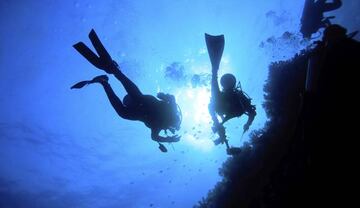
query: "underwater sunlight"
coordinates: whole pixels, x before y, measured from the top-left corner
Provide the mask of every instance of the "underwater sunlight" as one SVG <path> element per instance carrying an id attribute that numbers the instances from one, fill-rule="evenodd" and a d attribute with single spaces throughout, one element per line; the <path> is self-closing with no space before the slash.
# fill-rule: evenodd
<path id="1" fill-rule="evenodd" d="M 249 1 L 227 0 L 178 0 L 174 1 L 162 0 L 103 0 L 72 0 L 62 1 L 48 0 L 26 1 L 0 0 L 0 207 L 53 208 L 79 207 L 128 208 L 175 208 L 194 207 L 222 178 L 222 164 L 232 158 L 224 141 L 224 130 L 230 147 L 242 147 L 248 143 L 253 132 L 263 128 L 268 118 L 263 106 L 265 98 L 264 85 L 268 79 L 269 67 L 272 62 L 287 60 L 310 45 L 310 41 L 302 39 L 300 24 L 304 0 L 253 0 Z M 224 74 L 232 73 L 237 82 L 223 82 L 235 85 L 249 96 L 243 101 L 236 101 L 243 111 L 234 113 L 234 117 L 224 124 L 212 128 L 218 115 L 213 116 L 209 110 L 213 64 L 219 62 L 218 82 Z M 342 8 L 329 14 L 336 14 L 337 18 L 331 21 L 344 25 L 351 31 L 359 30 L 358 0 L 347 0 Z M 162 130 L 165 122 L 180 138 Z M 141 93 L 131 87 L 127 78 L 136 84 Z M 358 16 L 353 24 L 348 23 L 350 16 Z M 255 116 L 247 127 L 248 118 L 246 114 Z M 216 44 L 207 42 L 211 37 L 216 39 Z M 161 92 L 158 100 L 143 95 L 157 96 Z M 181 122 L 179 130 L 175 131 L 179 118 Z"/>

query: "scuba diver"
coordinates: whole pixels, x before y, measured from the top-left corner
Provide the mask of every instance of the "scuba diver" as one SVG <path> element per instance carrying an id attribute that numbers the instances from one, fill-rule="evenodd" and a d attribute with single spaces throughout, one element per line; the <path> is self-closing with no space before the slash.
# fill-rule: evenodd
<path id="1" fill-rule="evenodd" d="M 337 24 L 333 24 L 325 28 L 322 39 L 321 41 L 315 41 L 314 43 L 316 47 L 311 51 L 308 61 L 308 67 L 307 71 L 305 87 L 307 94 L 318 94 L 319 92 L 324 90 L 330 92 L 339 87 L 336 87 L 332 90 L 328 90 L 334 85 L 335 81 L 334 80 L 340 78 L 339 72 L 334 70 L 326 70 L 325 72 L 323 68 L 334 69 L 335 67 L 335 63 L 330 67 L 324 67 L 322 62 L 333 53 L 341 50 L 343 54 L 348 53 L 350 54 L 345 57 L 337 55 L 331 55 L 334 62 L 338 62 L 343 61 L 345 66 L 348 62 L 342 60 L 351 60 L 351 63 L 358 58 L 351 57 L 359 54 L 359 43 L 352 38 L 357 35 L 359 31 L 355 31 L 348 34 L 347 29 Z M 324 80 L 328 80 L 331 76 L 333 81 L 326 81 L 326 87 L 319 87 L 325 84 Z M 347 45 L 356 45 L 356 47 L 352 48 Z M 345 50 L 346 47 L 349 47 L 349 49 Z M 345 84 L 346 82 L 344 79 L 343 81 Z"/>
<path id="2" fill-rule="evenodd" d="M 244 114 L 248 115 L 248 120 L 243 129 L 243 135 L 248 130 L 256 115 L 256 110 L 255 106 L 251 104 L 251 99 L 243 92 L 239 86 L 236 86 L 236 79 L 234 75 L 230 74 L 226 74 L 221 77 L 220 82 L 223 89 L 221 92 L 218 84 L 218 71 L 224 47 L 224 35 L 216 36 L 205 34 L 205 38 L 208 51 L 212 67 L 211 92 L 211 98 L 209 106 L 209 112 L 214 123 L 213 128 L 213 133 L 217 132 L 220 137 L 213 142 L 217 145 L 221 143 L 225 143 L 227 147 L 227 154 L 232 155 L 237 154 L 241 151 L 240 148 L 230 147 L 226 138 L 225 129 L 223 125 L 225 122 L 233 118 L 242 116 Z M 221 116 L 221 122 L 219 122 L 217 115 Z"/>
<path id="3" fill-rule="evenodd" d="M 120 117 L 124 119 L 136 121 L 142 121 L 147 127 L 151 129 L 151 139 L 159 143 L 159 149 L 163 152 L 167 152 L 166 147 L 160 143 L 168 142 L 168 143 L 180 141 L 180 136 L 176 135 L 175 132 L 180 129 L 180 126 L 182 118 L 180 109 L 176 102 L 175 98 L 172 94 L 158 93 L 156 98 L 150 95 L 144 95 L 135 84 L 122 73 L 118 64 L 113 60 L 104 47 L 94 30 L 90 30 L 89 37 L 95 49 L 99 56 L 98 56 L 92 51 L 81 41 L 72 46 L 93 65 L 109 74 L 113 74 L 122 84 L 125 89 L 127 94 L 122 101 L 117 97 L 109 83 L 107 75 L 98 76 L 92 79 L 93 80 L 82 81 L 72 86 L 71 89 L 79 89 L 89 84 L 97 83 L 102 85 L 109 100 L 112 106 Z M 174 135 L 164 137 L 159 135 L 161 130 L 164 130 L 167 136 L 167 129 Z"/>
<path id="4" fill-rule="evenodd" d="M 338 151 L 334 155 L 334 151 L 339 145 L 339 140 L 335 135 L 340 135 L 344 138 L 350 138 L 357 133 L 358 123 L 354 122 L 349 122 L 349 117 L 358 114 L 358 102 L 353 99 L 341 95 L 357 95 L 359 78 L 358 71 L 360 68 L 360 42 L 354 38 L 358 31 L 348 33 L 347 29 L 340 25 L 334 24 L 329 26 L 324 30 L 322 40 L 316 42 L 316 47 L 310 52 L 307 67 L 305 90 L 303 97 L 301 113 L 298 122 L 298 128 L 302 133 L 306 155 L 307 165 L 306 169 L 309 174 L 309 181 L 317 183 L 311 184 L 311 189 L 314 190 L 314 197 L 318 198 L 318 193 L 327 188 L 331 191 L 334 185 L 327 186 L 328 182 L 323 176 L 332 172 L 334 177 L 338 177 L 338 173 L 344 168 L 335 168 L 340 171 L 334 171 L 334 161 L 345 161 L 351 159 L 348 148 Z M 359 146 L 350 139 L 346 142 L 348 147 L 355 147 Z"/>
<path id="5" fill-rule="evenodd" d="M 335 10 L 341 7 L 342 5 L 342 1 L 340 0 L 335 0 L 331 3 L 327 3 L 326 0 L 305 0 L 305 3 L 301 20 L 301 27 L 300 31 L 303 35 L 304 38 L 310 39 L 312 34 L 317 32 L 320 28 L 324 28 L 330 25 L 331 25 L 330 19 L 334 19 L 334 16 L 326 17 L 324 17 L 323 13 Z"/>

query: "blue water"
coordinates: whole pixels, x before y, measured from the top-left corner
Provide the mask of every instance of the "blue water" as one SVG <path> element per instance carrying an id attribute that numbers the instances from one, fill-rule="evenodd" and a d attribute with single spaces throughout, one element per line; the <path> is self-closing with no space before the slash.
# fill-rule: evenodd
<path id="1" fill-rule="evenodd" d="M 210 129 L 210 117 L 207 111 L 209 96 L 209 85 L 193 88 L 189 80 L 194 73 L 210 74 L 210 64 L 204 40 L 204 32 L 215 35 L 224 34 L 226 43 L 219 74 L 234 73 L 242 85 L 243 90 L 252 97 L 258 113 L 250 131 L 262 128 L 267 118 L 261 106 L 263 99 L 263 87 L 270 62 L 288 59 L 309 43 L 300 41 L 299 24 L 303 4 L 303 0 L 240 0 L 217 1 L 209 0 L 171 0 L 69 1 L 41 0 L 37 1 L 15 0 L 1 0 L 0 6 L 0 204 L 7 207 L 191 207 L 198 202 L 220 179 L 218 170 L 227 158 L 224 146 L 214 146 L 211 140 L 215 138 Z M 70 86 L 79 81 L 92 78 L 104 73 L 91 65 L 72 48 L 73 44 L 81 40 L 90 45 L 87 34 L 93 27 L 113 58 L 119 63 L 124 73 L 134 81 L 144 93 L 154 95 L 160 91 L 175 94 L 184 116 L 181 130 L 182 140 L 172 146 L 167 145 L 168 153 L 159 152 L 157 144 L 150 139 L 150 131 L 142 123 L 120 119 L 110 105 L 100 85 L 92 85 L 80 90 L 70 90 Z M 334 21 L 343 24 L 351 31 L 359 29 L 360 19 L 357 15 L 360 3 L 348 0 L 339 11 L 332 12 L 338 16 Z M 249 132 L 240 138 L 245 118 L 231 120 L 226 126 L 231 145 L 238 146 L 248 139 Z M 184 68 L 184 77 L 180 83 L 164 77 L 165 69 L 174 62 L 179 62 Z M 110 77 L 110 83 L 120 97 L 125 95 L 124 89 L 114 77 Z M 291 41 L 281 38 L 286 30 L 295 36 Z"/>

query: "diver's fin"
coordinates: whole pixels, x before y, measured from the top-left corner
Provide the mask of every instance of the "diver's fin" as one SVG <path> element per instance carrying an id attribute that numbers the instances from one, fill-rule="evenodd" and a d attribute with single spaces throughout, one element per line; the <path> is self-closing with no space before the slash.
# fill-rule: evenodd
<path id="1" fill-rule="evenodd" d="M 213 71 L 214 70 L 218 70 L 222 56 L 224 48 L 225 41 L 224 39 L 224 35 L 214 36 L 205 33 L 205 39 L 207 47 L 208 52 L 212 66 Z"/>
<path id="2" fill-rule="evenodd" d="M 110 61 L 112 60 L 111 57 L 101 42 L 96 33 L 94 29 L 92 29 L 89 34 L 89 37 L 95 49 L 100 57 L 101 60 L 104 61 Z"/>
<path id="3" fill-rule="evenodd" d="M 88 83 L 89 85 L 89 81 L 82 81 L 80 82 L 79 82 L 72 86 L 71 89 L 79 89 L 87 85 Z"/>
<path id="4" fill-rule="evenodd" d="M 101 75 L 94 77 L 90 82 L 89 80 L 89 84 L 92 83 L 98 83 L 96 82 L 100 83 L 104 82 L 108 82 L 109 79 L 107 75 Z"/>
<path id="5" fill-rule="evenodd" d="M 79 42 L 73 45 L 73 47 L 85 58 L 92 64 L 96 67 L 99 68 L 103 67 L 102 66 L 100 62 L 100 58 L 90 49 L 82 42 Z"/>

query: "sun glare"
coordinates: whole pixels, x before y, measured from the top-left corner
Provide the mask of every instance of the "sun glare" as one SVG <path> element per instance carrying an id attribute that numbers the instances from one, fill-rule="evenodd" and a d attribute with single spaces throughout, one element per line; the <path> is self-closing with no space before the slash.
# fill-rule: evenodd
<path id="1" fill-rule="evenodd" d="M 211 131 L 212 120 L 208 112 L 208 104 L 210 100 L 210 89 L 205 87 L 193 88 L 189 86 L 177 90 L 175 95 L 178 103 L 182 108 L 183 119 L 182 128 L 183 133 L 182 140 L 189 144 L 197 149 L 205 151 L 211 150 L 214 145 L 211 139 L 215 136 L 213 134 Z"/>

